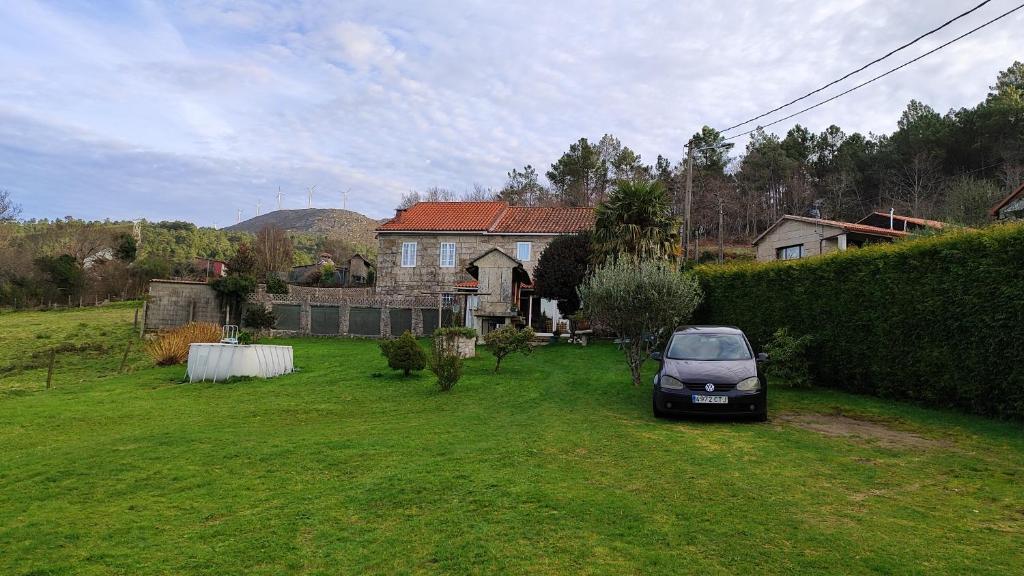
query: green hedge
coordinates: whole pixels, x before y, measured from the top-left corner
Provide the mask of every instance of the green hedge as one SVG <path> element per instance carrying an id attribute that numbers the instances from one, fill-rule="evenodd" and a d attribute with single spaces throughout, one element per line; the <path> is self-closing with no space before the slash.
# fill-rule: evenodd
<path id="1" fill-rule="evenodd" d="M 702 266 L 695 269 L 707 296 L 696 317 L 702 323 L 735 325 L 745 331 L 758 351 L 776 329 L 786 327 L 795 335 L 812 335 L 812 369 L 818 385 L 994 416 L 1024 419 L 1024 225 L 1001 225 L 843 252 L 819 258 L 781 262 Z"/>

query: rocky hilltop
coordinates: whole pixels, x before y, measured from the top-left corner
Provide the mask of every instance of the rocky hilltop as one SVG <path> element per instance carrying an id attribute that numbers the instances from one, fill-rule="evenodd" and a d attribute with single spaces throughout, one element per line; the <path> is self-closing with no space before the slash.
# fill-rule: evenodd
<path id="1" fill-rule="evenodd" d="M 383 221 L 378 221 L 356 212 L 340 209 L 327 209 L 310 208 L 306 209 L 293 209 L 272 211 L 225 228 L 229 231 L 241 231 L 255 233 L 265 226 L 273 225 L 292 232 L 321 235 L 338 235 L 358 245 L 375 245 L 374 230 Z"/>

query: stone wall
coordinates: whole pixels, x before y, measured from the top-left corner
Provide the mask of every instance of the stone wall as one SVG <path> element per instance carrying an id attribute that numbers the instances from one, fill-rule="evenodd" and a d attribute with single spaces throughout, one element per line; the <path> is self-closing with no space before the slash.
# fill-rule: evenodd
<path id="1" fill-rule="evenodd" d="M 532 242 L 531 259 L 522 263 L 532 280 L 534 269 L 543 250 L 556 235 L 532 235 L 450 234 L 380 233 L 378 239 L 379 250 L 377 262 L 376 286 L 378 293 L 386 295 L 398 294 L 417 295 L 426 292 L 451 289 L 456 282 L 471 280 L 471 276 L 465 270 L 469 263 L 491 249 L 496 247 L 515 259 L 517 242 Z M 440 268 L 440 245 L 443 241 L 456 243 L 456 266 Z M 401 268 L 401 251 L 403 242 L 417 242 L 417 259 L 415 267 Z"/>
<path id="2" fill-rule="evenodd" d="M 206 283 L 189 281 L 153 280 L 149 286 L 149 294 L 143 321 L 145 330 L 149 331 L 166 329 L 184 325 L 191 321 L 215 323 L 221 325 L 224 319 L 216 292 Z"/>

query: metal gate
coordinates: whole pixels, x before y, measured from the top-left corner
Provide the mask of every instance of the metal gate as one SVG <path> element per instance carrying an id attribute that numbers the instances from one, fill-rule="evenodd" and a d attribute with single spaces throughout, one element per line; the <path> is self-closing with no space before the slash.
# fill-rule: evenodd
<path id="1" fill-rule="evenodd" d="M 273 311 L 276 317 L 275 329 L 279 330 L 298 331 L 300 328 L 300 314 L 301 308 L 299 305 L 287 304 L 273 304 Z"/>
<path id="2" fill-rule="evenodd" d="M 340 320 L 339 307 L 335 306 L 311 306 L 311 333 L 315 335 L 338 335 L 340 331 Z"/>
<path id="3" fill-rule="evenodd" d="M 349 313 L 349 333 L 354 335 L 373 336 L 380 336 L 380 328 L 381 310 L 378 308 L 361 308 L 351 307 Z"/>
<path id="4" fill-rule="evenodd" d="M 412 309 L 389 309 L 391 337 L 399 336 L 406 331 L 412 331 Z"/>

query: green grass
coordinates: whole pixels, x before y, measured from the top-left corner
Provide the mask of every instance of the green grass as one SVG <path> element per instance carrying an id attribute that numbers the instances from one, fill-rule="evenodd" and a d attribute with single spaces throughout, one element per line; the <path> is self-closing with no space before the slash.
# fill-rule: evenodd
<path id="1" fill-rule="evenodd" d="M 244 380 L 218 384 L 182 384 L 182 367 L 146 368 L 141 356 L 132 360 L 133 373 L 116 375 L 120 352 L 75 358 L 50 390 L 38 389 L 38 368 L 0 377 L 0 388 L 21 391 L 0 396 L 0 574 L 568 574 L 870 574 L 1011 574 L 1024 566 L 1024 434 L 1018 425 L 826 391 L 772 391 L 772 411 L 841 412 L 880 421 L 941 441 L 933 449 L 891 448 L 866 440 L 830 437 L 782 423 L 656 421 L 650 416 L 649 389 L 633 389 L 621 356 L 610 345 L 541 347 L 530 357 L 510 357 L 495 377 L 488 355 L 468 362 L 464 379 L 450 393 L 437 392 L 428 373 L 406 379 L 388 370 L 372 341 L 291 339 L 300 373 L 271 380 Z M 66 335 L 106 330 L 113 340 L 130 331 L 131 308 L 109 308 L 91 312 L 23 313 L 0 316 L 1 362 L 26 355 Z"/>

